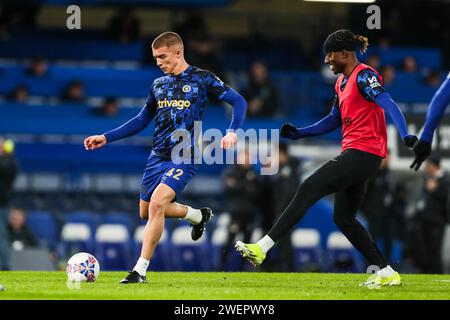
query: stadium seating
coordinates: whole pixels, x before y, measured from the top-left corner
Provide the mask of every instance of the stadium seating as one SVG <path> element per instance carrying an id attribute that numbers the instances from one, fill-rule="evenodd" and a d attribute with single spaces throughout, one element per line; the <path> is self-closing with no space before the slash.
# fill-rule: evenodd
<path id="1" fill-rule="evenodd" d="M 110 212 L 104 215 L 103 214 L 102 224 L 117 224 L 125 226 L 131 235 L 133 231 L 135 226 L 135 221 L 134 223 L 133 219 L 130 214 L 123 212 Z"/>
<path id="2" fill-rule="evenodd" d="M 125 226 L 118 224 L 102 224 L 97 228 L 95 236 L 96 244 L 96 252 L 97 258 L 100 263 L 103 270 L 131 270 L 133 261 L 132 260 L 131 239 L 128 230 Z"/>
<path id="3" fill-rule="evenodd" d="M 219 228 L 227 228 L 231 222 L 231 217 L 230 213 L 226 212 L 225 212 L 218 214 L 218 215 L 213 221 L 217 222 L 216 223 L 216 227 Z"/>
<path id="4" fill-rule="evenodd" d="M 291 241 L 293 249 L 294 261 L 294 267 L 296 271 L 318 271 L 323 270 L 324 266 L 323 252 L 321 246 L 320 233 L 315 229 L 296 229 L 291 235 Z"/>
<path id="5" fill-rule="evenodd" d="M 174 229 L 171 236 L 172 248 L 172 258 L 174 270 L 181 271 L 205 271 L 210 270 L 211 266 L 208 249 L 209 246 L 207 238 L 209 237 L 205 234 L 198 240 L 194 242 L 191 238 L 191 229 L 187 226 L 181 226 Z"/>
<path id="6" fill-rule="evenodd" d="M 172 263 L 171 248 L 170 237 L 167 229 L 165 229 L 150 261 L 149 270 L 154 271 L 167 271 L 172 270 Z M 135 262 L 140 257 L 142 245 L 144 229 L 146 226 L 142 225 L 137 227 L 134 233 L 133 242 L 134 250 L 133 248 Z"/>
<path id="7" fill-rule="evenodd" d="M 53 248 L 60 242 L 62 255 L 67 256 L 76 251 L 88 251 L 96 254 L 106 270 L 127 270 L 139 255 L 143 230 L 126 211 L 136 206 L 126 199 L 126 205 L 120 205 L 120 193 L 124 193 L 122 176 L 141 173 L 150 149 L 152 125 L 135 137 L 114 144 L 93 153 L 86 152 L 82 145 L 83 136 L 104 132 L 120 125 L 137 114 L 145 99 L 152 80 L 163 74 L 155 65 L 144 66 L 144 42 L 122 44 L 106 39 L 104 33 L 96 31 L 79 32 L 71 35 L 71 43 L 67 45 L 67 30 L 37 30 L 31 34 L 28 30 L 14 29 L 9 37 L 0 40 L 0 122 L 0 135 L 17 136 L 16 153 L 23 174 L 40 174 L 40 183 L 34 177 L 28 185 L 53 191 L 48 197 L 45 192 L 28 195 L 26 188 L 21 202 L 28 211 L 45 210 L 61 213 L 63 222 L 61 232 L 51 213 L 29 213 L 29 225 L 42 246 Z M 272 81 L 280 93 L 281 111 L 276 118 L 247 118 L 243 127 L 259 129 L 279 128 L 286 119 L 300 126 L 314 123 L 327 112 L 326 106 L 334 95 L 333 85 L 318 71 L 309 70 L 299 49 L 281 40 L 273 40 L 280 45 L 244 48 L 241 39 L 224 39 L 223 55 L 227 57 L 224 68 L 231 73 L 235 88 L 242 93 L 247 80 L 242 75 L 257 56 L 268 63 Z M 329 202 L 321 200 L 309 210 L 292 235 L 297 270 L 303 270 L 321 262 L 320 251 L 327 250 L 329 259 L 326 269 L 334 272 L 361 271 L 360 258 L 336 230 L 332 218 L 332 209 Z M 150 270 L 218 270 L 229 223 L 229 215 L 224 212 L 211 221 L 212 238 L 206 236 L 196 242 L 190 241 L 190 228 L 168 223 L 150 266 Z M 405 56 L 410 55 L 415 57 L 420 68 L 441 69 L 443 59 L 440 48 L 393 47 L 388 49 L 371 46 L 365 57 L 378 53 L 383 65 L 391 64 L 396 67 L 395 82 L 387 88 L 395 101 L 407 104 L 428 103 L 437 88 L 424 84 L 424 72 L 405 73 L 398 70 Z M 192 181 L 186 191 L 194 190 L 203 197 L 189 200 L 214 204 L 216 208 L 221 208 L 224 200 L 219 179 L 223 166 L 201 166 L 199 171 L 204 177 Z M 77 104 L 61 102 L 58 98 L 69 83 L 75 79 L 84 82 L 87 103 Z M 228 127 L 224 120 L 230 121 L 229 113 L 223 106 L 211 105 L 206 110 L 203 129 Z M 99 195 L 77 192 L 60 193 L 60 181 L 69 182 L 68 190 L 82 186 L 84 173 L 104 189 L 107 201 L 99 200 Z M 25 59 L 40 55 L 49 60 L 48 74 L 41 78 L 27 75 Z M 109 96 L 118 98 L 120 103 L 119 113 L 114 117 L 100 116 L 97 108 L 101 100 Z M 20 84 L 26 85 L 31 96 L 30 102 L 22 104 L 9 101 L 6 96 Z M 239 270 L 243 259 L 230 247 L 231 254 L 227 270 Z M 337 130 L 323 137 L 323 141 L 339 143 L 341 133 Z M 393 261 L 401 260 L 401 247 L 394 246 Z M 46 2 L 68 2 L 64 0 L 47 0 Z M 93 212 L 72 212 L 75 210 L 92 210 Z M 255 231 L 252 241 L 261 236 Z M 23 43 L 27 43 L 27 50 L 23 50 Z M 276 247 L 269 253 L 276 255 Z M 113 180 L 118 183 L 106 183 Z"/>
<path id="8" fill-rule="evenodd" d="M 221 226 L 219 225 L 212 234 L 211 241 L 211 259 L 212 269 L 217 271 L 221 271 L 223 267 L 222 264 L 222 256 L 225 244 L 227 243 L 229 230 L 228 232 L 227 227 Z"/>
<path id="9" fill-rule="evenodd" d="M 327 244 L 328 266 L 327 268 L 328 272 L 360 272 L 365 270 L 361 270 L 361 262 L 355 249 L 352 245 L 342 233 L 338 231 L 330 233 L 330 234 L 327 240 Z"/>
<path id="10" fill-rule="evenodd" d="M 97 227 L 100 223 L 100 216 L 97 214 L 92 212 L 84 211 L 74 211 L 76 212 L 71 212 L 66 215 L 65 219 L 65 223 L 82 223 L 88 226 L 90 230 L 90 235 L 95 235 L 95 234 Z"/>
<path id="11" fill-rule="evenodd" d="M 52 250 L 56 249 L 57 244 L 59 239 L 57 225 L 54 218 L 52 214 L 48 212 L 30 212 L 27 217 L 27 223 L 31 231 L 34 235 L 38 241 L 39 246 Z"/>
<path id="12" fill-rule="evenodd" d="M 401 67 L 406 56 L 412 56 L 416 59 L 418 66 L 422 67 L 426 67 L 434 69 L 438 69 L 442 68 L 442 55 L 441 50 L 437 48 L 423 47 L 396 47 L 396 46 L 385 48 L 374 46 L 369 46 L 365 56 L 369 56 L 375 54 L 379 55 L 381 63 L 382 65 L 390 64 L 396 67 Z"/>
<path id="13" fill-rule="evenodd" d="M 90 228 L 87 224 L 83 223 L 67 223 L 63 225 L 60 238 L 60 247 L 59 252 L 61 257 L 65 258 L 69 258 L 73 255 L 79 252 L 88 252 L 95 255 L 95 249 L 94 236 Z"/>

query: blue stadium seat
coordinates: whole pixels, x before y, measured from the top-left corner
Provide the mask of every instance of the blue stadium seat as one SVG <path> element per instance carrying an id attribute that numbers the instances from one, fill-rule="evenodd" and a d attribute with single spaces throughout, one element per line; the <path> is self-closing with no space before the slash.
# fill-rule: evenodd
<path id="1" fill-rule="evenodd" d="M 97 226 L 100 224 L 100 216 L 97 214 L 92 212 L 84 211 L 75 211 L 67 214 L 65 218 L 65 223 L 83 223 L 87 225 L 90 229 L 90 233 L 93 235 L 95 234 Z"/>
<path id="2" fill-rule="evenodd" d="M 442 68 L 442 53 L 440 48 L 432 47 L 402 47 L 396 46 L 385 48 L 374 46 L 370 46 L 364 56 L 365 57 L 375 54 L 379 55 L 382 65 L 391 64 L 395 67 L 399 67 L 402 65 L 403 61 L 406 56 L 412 56 L 416 59 L 417 63 L 420 68 L 426 67 L 428 68 L 437 69 Z"/>
<path id="3" fill-rule="evenodd" d="M 89 226 L 84 223 L 69 223 L 64 224 L 61 233 L 59 248 L 60 255 L 65 258 L 69 258 L 73 255 L 80 252 L 88 252 L 95 255 L 95 246 L 94 237 Z"/>
<path id="4" fill-rule="evenodd" d="M 128 230 L 130 234 L 131 234 L 134 229 L 134 224 L 133 219 L 129 213 L 121 212 L 109 212 L 103 216 L 102 223 L 105 224 L 120 224 L 125 226 Z"/>
<path id="5" fill-rule="evenodd" d="M 48 248 L 52 250 L 55 249 L 58 241 L 58 228 L 54 218 L 51 213 L 42 211 L 38 212 L 30 212 L 27 217 L 27 223 L 30 229 L 38 241 L 40 246 Z"/>
<path id="6" fill-rule="evenodd" d="M 125 226 L 118 224 L 103 224 L 98 227 L 95 235 L 96 247 L 96 253 L 99 263 L 103 270 L 117 271 L 118 270 L 130 270 L 132 267 L 133 259 L 132 255 L 130 234 Z"/>
<path id="7" fill-rule="evenodd" d="M 327 244 L 328 266 L 327 268 L 328 272 L 342 273 L 351 272 L 358 272 L 365 271 L 362 268 L 362 261 L 360 260 L 358 252 L 356 250 L 344 235 L 338 231 L 330 233 L 330 234 L 327 240 Z"/>
<path id="8" fill-rule="evenodd" d="M 228 232 L 227 226 L 220 225 L 216 228 L 212 234 L 211 241 L 211 259 L 212 269 L 216 271 L 222 271 L 222 254 L 224 247 L 227 242 L 228 238 Z M 225 220 L 220 223 L 226 222 Z"/>
<path id="9" fill-rule="evenodd" d="M 207 234 L 205 234 L 198 240 L 194 242 L 191 238 L 191 228 L 187 226 L 182 226 L 174 229 L 171 236 L 172 248 L 172 260 L 175 271 L 209 271 L 211 267 L 210 258 L 208 253 L 209 245 L 207 241 Z"/>
<path id="10" fill-rule="evenodd" d="M 320 233 L 315 229 L 303 229 L 299 228 L 294 231 L 291 235 L 291 241 L 293 250 L 294 260 L 294 267 L 296 271 L 320 271 L 324 269 L 324 263 L 323 254 L 321 246 Z"/>

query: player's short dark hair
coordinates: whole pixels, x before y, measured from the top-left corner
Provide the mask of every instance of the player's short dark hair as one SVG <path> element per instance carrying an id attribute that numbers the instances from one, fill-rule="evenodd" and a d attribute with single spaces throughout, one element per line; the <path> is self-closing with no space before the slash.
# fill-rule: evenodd
<path id="1" fill-rule="evenodd" d="M 334 32 L 329 35 L 328 36 L 323 45 L 323 49 L 325 54 L 332 52 L 342 51 L 340 50 L 355 51 L 358 47 L 362 54 L 367 50 L 368 45 L 369 45 L 367 37 L 360 35 L 355 35 L 352 31 L 343 29 Z"/>
<path id="2" fill-rule="evenodd" d="M 157 49 L 163 47 L 170 47 L 176 45 L 181 45 L 182 48 L 183 46 L 183 42 L 181 38 L 177 33 L 170 31 L 163 33 L 156 37 L 152 43 L 152 47 L 153 49 Z"/>

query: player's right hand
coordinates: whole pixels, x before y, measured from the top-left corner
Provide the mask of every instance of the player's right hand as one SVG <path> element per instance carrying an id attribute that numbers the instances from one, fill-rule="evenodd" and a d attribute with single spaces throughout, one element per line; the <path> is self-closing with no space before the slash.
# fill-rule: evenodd
<path id="1" fill-rule="evenodd" d="M 410 166 L 410 168 L 415 170 L 416 171 L 419 169 L 423 161 L 425 161 L 431 153 L 431 143 L 421 140 L 419 140 L 413 147 L 413 151 L 415 155 L 415 159 L 414 160 Z"/>
<path id="2" fill-rule="evenodd" d="M 84 146 L 86 150 L 94 150 L 99 148 L 103 146 L 107 143 L 106 138 L 104 135 L 93 135 L 95 136 L 90 136 L 85 139 L 84 142 Z"/>
<path id="3" fill-rule="evenodd" d="M 295 126 L 290 123 L 284 123 L 281 128 L 280 131 L 280 136 L 284 138 L 294 139 L 298 139 L 300 138 L 299 131 Z"/>

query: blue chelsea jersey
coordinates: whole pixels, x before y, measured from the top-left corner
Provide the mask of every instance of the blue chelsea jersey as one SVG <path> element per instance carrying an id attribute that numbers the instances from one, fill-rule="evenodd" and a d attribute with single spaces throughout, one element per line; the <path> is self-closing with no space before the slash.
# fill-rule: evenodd
<path id="1" fill-rule="evenodd" d="M 172 135 L 177 130 L 185 130 L 189 132 L 191 137 L 190 148 L 194 147 L 195 143 L 194 138 L 194 122 L 202 120 L 208 101 L 208 95 L 216 96 L 218 99 L 222 99 L 230 88 L 211 72 L 190 65 L 185 71 L 178 75 L 167 75 L 156 79 L 153 83 L 145 106 L 149 112 L 155 114 L 155 130 L 153 136 L 153 152 L 162 158 L 166 159 L 170 159 L 172 150 L 176 144 L 181 142 Z"/>

